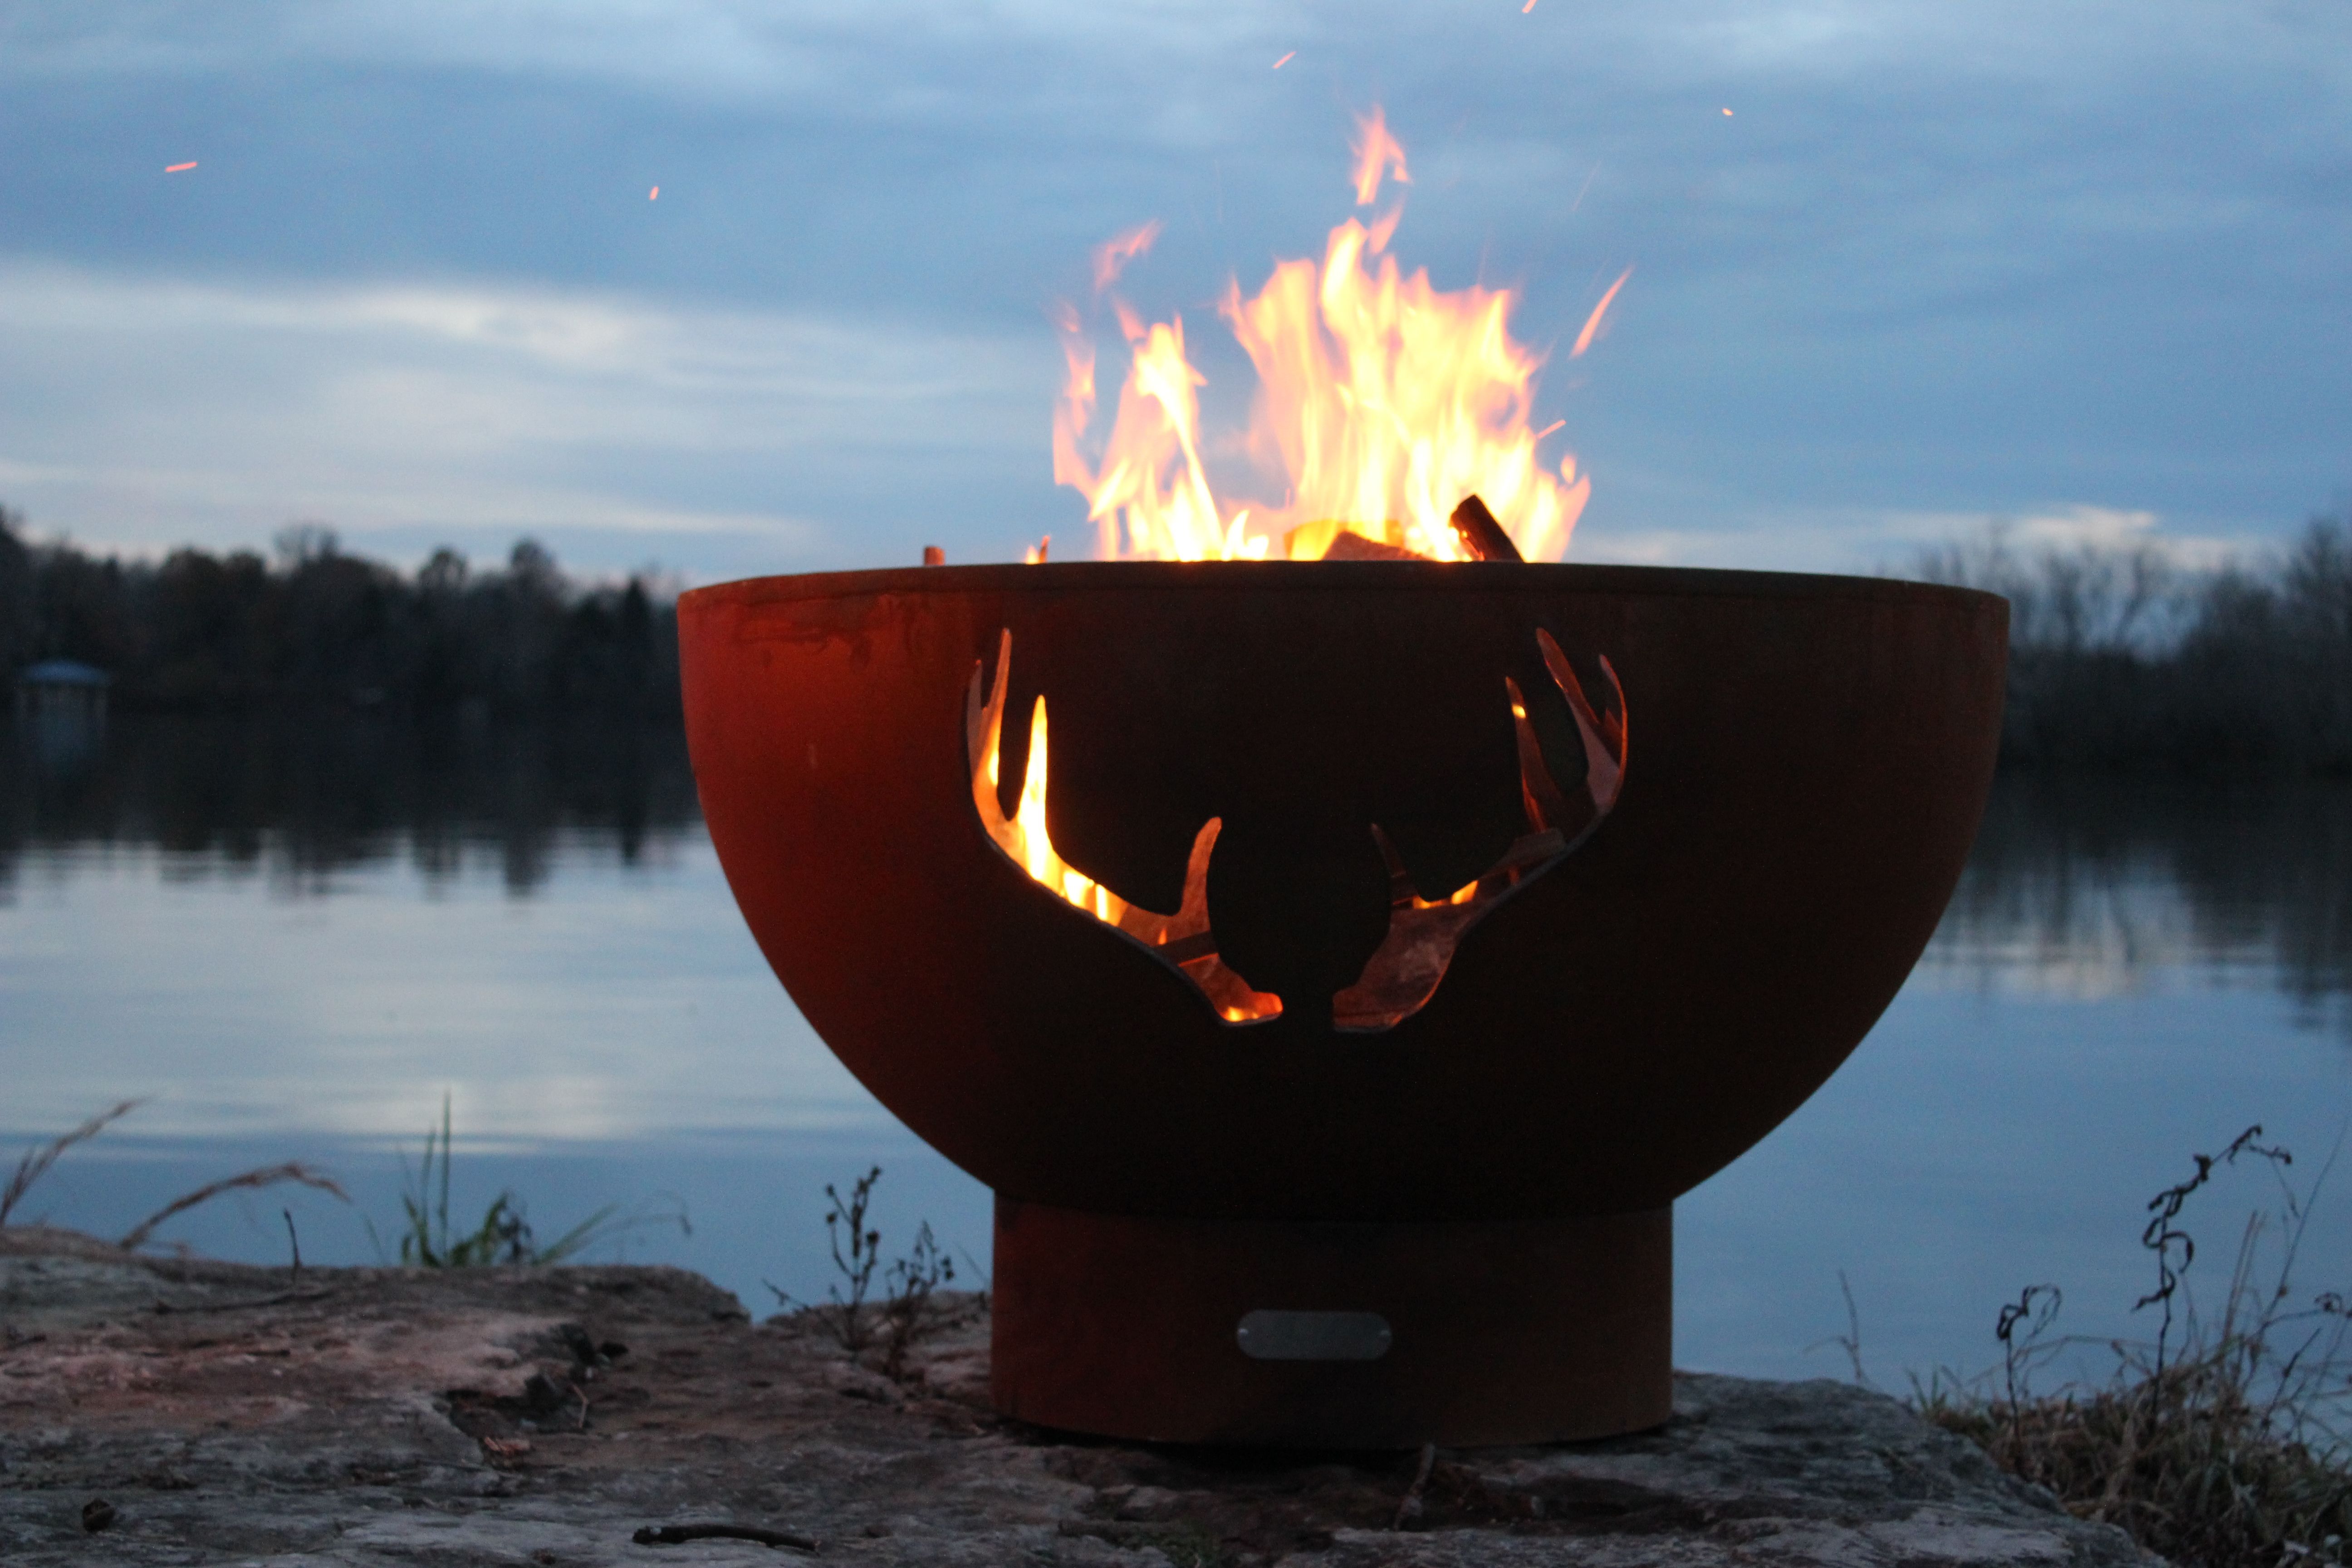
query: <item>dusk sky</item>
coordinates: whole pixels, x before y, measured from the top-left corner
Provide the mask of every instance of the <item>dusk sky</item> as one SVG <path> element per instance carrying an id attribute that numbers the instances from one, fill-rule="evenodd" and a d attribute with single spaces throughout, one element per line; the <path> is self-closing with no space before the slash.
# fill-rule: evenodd
<path id="1" fill-rule="evenodd" d="M 1048 311 L 1090 300 L 1090 249 L 1150 218 L 1165 228 L 1119 286 L 1147 317 L 1183 316 L 1213 419 L 1237 417 L 1252 381 L 1213 306 L 1231 278 L 1247 293 L 1354 211 L 1348 149 L 1357 116 L 1381 105 L 1412 171 L 1394 253 L 1446 289 L 1480 282 L 1519 289 L 1516 334 L 1550 355 L 1536 406 L 1593 482 L 1569 559 L 1869 571 L 2007 518 L 2026 541 L 2154 536 L 2197 558 L 2263 550 L 2352 498 L 2352 4 L 1586 4 L 1572 0 L 912 5 L 891 0 L 154 4 L 0 0 L 0 502 L 89 548 L 257 547 L 296 519 L 331 524 L 350 548 L 410 563 L 445 542 L 488 562 L 527 532 L 583 574 L 658 563 L 686 580 L 913 563 L 933 542 L 953 561 L 1013 560 L 1042 533 L 1083 554 L 1085 501 L 1052 482 L 1049 423 L 1064 365 Z M 1571 363 L 1567 348 L 1612 279 L 1633 268 L 1604 338 Z"/>

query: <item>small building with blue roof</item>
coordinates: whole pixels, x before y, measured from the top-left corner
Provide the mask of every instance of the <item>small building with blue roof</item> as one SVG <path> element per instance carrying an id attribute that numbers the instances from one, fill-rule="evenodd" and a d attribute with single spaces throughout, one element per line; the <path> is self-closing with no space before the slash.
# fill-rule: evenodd
<path id="1" fill-rule="evenodd" d="M 112 676 L 93 666 L 71 659 L 51 658 L 20 669 L 16 679 L 15 710 L 22 718 L 104 718 Z"/>

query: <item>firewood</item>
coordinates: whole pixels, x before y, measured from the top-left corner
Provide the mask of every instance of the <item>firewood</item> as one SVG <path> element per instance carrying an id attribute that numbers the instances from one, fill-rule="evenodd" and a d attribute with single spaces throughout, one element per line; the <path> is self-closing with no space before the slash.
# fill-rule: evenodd
<path id="1" fill-rule="evenodd" d="M 1328 561 L 1360 560 L 1417 560 L 1425 559 L 1411 550 L 1369 538 L 1354 531 L 1343 530 L 1335 536 L 1320 559 Z"/>
<path id="2" fill-rule="evenodd" d="M 1479 497 L 1474 492 L 1463 500 L 1449 519 L 1466 552 L 1473 560 L 1520 563 L 1524 558 Z"/>

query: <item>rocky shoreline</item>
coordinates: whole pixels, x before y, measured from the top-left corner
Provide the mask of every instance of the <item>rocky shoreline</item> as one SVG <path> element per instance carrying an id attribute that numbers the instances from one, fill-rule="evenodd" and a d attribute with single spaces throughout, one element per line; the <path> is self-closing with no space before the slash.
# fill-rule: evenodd
<path id="1" fill-rule="evenodd" d="M 289 1269 L 132 1257 L 86 1237 L 34 1227 L 0 1230 L 0 1560 L 12 1564 L 705 1564 L 817 1558 L 871 1564 L 1095 1564 L 1310 1568 L 1491 1564 L 2135 1564 L 2148 1561 L 2115 1528 L 2081 1522 L 1887 1397 L 1824 1380 L 1793 1384 L 1678 1373 L 1674 1420 L 1658 1431 L 1594 1443 L 1414 1454 L 1223 1452 L 1113 1443 L 1005 1422 L 988 1406 L 985 1302 L 948 1295 L 895 1382 L 798 1318 L 754 1323 L 737 1300 L 696 1275 L 670 1268 Z M 703 1534 L 715 1524 L 768 1538 Z"/>

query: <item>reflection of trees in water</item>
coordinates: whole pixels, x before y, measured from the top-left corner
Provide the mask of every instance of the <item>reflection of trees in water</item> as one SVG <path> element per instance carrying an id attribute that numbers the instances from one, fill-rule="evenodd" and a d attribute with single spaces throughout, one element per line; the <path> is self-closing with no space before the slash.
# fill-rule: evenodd
<path id="1" fill-rule="evenodd" d="M 247 718 L 116 717 L 100 735 L 61 738 L 0 722 L 0 886 L 29 847 L 152 846 L 169 852 L 164 876 L 205 876 L 226 868 L 268 874 L 297 891 L 342 868 L 404 855 L 427 880 L 449 881 L 492 855 L 509 889 L 525 893 L 544 882 L 561 844 L 603 849 L 630 864 L 691 832 L 699 816 L 682 736 L 674 728 L 410 721 L 339 716 Z M 2073 989 L 2130 989 L 2167 964 L 2260 966 L 2310 1009 L 2352 1011 L 2352 784 L 2314 782 L 2227 789 L 2168 779 L 2004 773 L 1928 962 L 1943 969 L 2033 970 Z"/>
<path id="2" fill-rule="evenodd" d="M 180 717 L 115 718 L 95 745 L 59 749 L 26 727 L 0 728 L 0 882 L 11 879 L 22 853 L 35 847 L 151 846 L 166 851 L 165 876 L 205 876 L 222 868 L 265 873 L 298 891 L 342 868 L 405 855 L 429 881 L 455 879 L 473 858 L 496 855 L 509 889 L 524 893 L 544 882 L 560 841 L 608 848 L 631 864 L 691 828 L 698 811 L 682 736 L 673 726 L 439 721 L 313 715 L 268 718 Z"/>
<path id="3" fill-rule="evenodd" d="M 2095 972 L 2120 986 L 2146 978 L 2159 964 L 2256 964 L 2273 971 L 2279 984 L 2315 1013 L 2344 1007 L 2352 991 L 2352 785 L 2317 781 L 2233 788 L 2144 778 L 2005 774 L 2000 781 L 1973 855 L 1937 938 L 1936 962 L 1966 966 L 2026 965 L 2050 972 Z"/>

